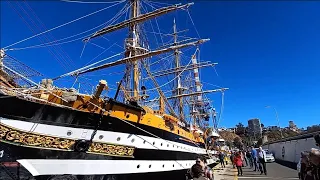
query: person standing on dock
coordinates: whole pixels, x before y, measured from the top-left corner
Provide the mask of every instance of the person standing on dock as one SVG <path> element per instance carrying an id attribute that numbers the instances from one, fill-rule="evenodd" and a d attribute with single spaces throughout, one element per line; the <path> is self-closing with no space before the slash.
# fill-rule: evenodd
<path id="1" fill-rule="evenodd" d="M 251 146 L 251 153 L 254 166 L 254 171 L 257 171 L 258 167 L 258 158 L 256 148 L 255 150 L 253 146 Z"/>
<path id="2" fill-rule="evenodd" d="M 224 162 L 225 156 L 220 150 L 218 157 L 219 155 L 220 165 L 221 163 L 221 168 L 225 168 L 225 163 Z"/>
<path id="3" fill-rule="evenodd" d="M 234 159 L 235 155 L 234 157 L 234 152 L 231 152 L 230 159 L 231 162 L 233 166 L 234 169 L 235 167 Z"/>
<path id="4" fill-rule="evenodd" d="M 246 155 L 246 157 L 248 160 L 250 168 L 254 167 L 253 166 L 253 161 L 251 153 L 249 150 L 247 150 Z"/>
<path id="5" fill-rule="evenodd" d="M 259 168 L 261 173 L 259 174 L 263 174 L 263 172 L 266 176 L 267 175 L 266 164 L 266 152 L 261 148 L 263 147 L 259 147 L 258 153 L 259 163 Z"/>
<path id="6" fill-rule="evenodd" d="M 238 176 L 242 176 L 243 175 L 242 168 L 243 164 L 243 160 L 241 156 L 241 152 L 240 151 L 236 153 L 234 160 L 236 166 L 238 171 Z"/>

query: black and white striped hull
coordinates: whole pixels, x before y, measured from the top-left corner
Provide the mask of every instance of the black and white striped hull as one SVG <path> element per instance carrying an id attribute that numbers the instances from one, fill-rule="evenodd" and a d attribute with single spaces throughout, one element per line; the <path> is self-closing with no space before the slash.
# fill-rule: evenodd
<path id="1" fill-rule="evenodd" d="M 0 151 L 4 151 L 1 162 L 18 162 L 22 167 L 26 169 L 30 176 L 34 176 L 39 177 L 51 175 L 63 175 L 68 174 L 77 175 L 78 178 L 90 176 L 104 175 L 106 179 L 124 179 L 142 176 L 144 180 L 146 177 L 155 179 L 160 176 L 162 180 L 167 173 L 169 179 L 179 174 L 183 179 L 186 172 L 194 163 L 196 158 L 201 154 L 207 153 L 201 144 L 197 145 L 183 140 L 177 135 L 154 128 L 136 124 L 136 126 L 156 135 L 152 136 L 119 120 L 110 118 L 104 120 L 93 140 L 97 142 L 135 147 L 133 157 L 110 156 L 101 154 L 95 154 L 84 152 L 66 151 L 24 146 L 20 146 L 2 141 L 0 144 Z M 92 134 L 95 120 L 89 119 L 87 113 L 45 105 L 14 98 L 0 98 L 0 123 L 7 126 L 15 128 L 22 131 L 51 136 L 64 138 L 89 140 Z M 208 159 L 209 164 L 215 163 L 215 159 Z"/>

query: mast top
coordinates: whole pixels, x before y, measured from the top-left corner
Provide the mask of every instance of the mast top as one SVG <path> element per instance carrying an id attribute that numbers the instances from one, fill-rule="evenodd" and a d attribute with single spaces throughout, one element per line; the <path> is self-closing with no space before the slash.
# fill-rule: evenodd
<path id="1" fill-rule="evenodd" d="M 173 11 L 179 9 L 184 9 L 194 4 L 195 3 L 186 3 L 188 4 L 180 5 L 182 4 L 177 4 L 170 6 L 165 7 L 157 9 L 151 12 L 143 14 L 139 14 L 138 16 L 134 17 L 131 18 L 125 21 L 121 22 L 117 24 L 108 26 L 96 32 L 82 41 L 86 42 L 89 41 L 89 40 L 103 35 L 107 33 L 115 31 L 119 29 L 134 25 L 135 24 L 141 23 L 145 21 L 156 17 Z M 134 0 L 132 1 L 136 1 L 138 0 Z"/>

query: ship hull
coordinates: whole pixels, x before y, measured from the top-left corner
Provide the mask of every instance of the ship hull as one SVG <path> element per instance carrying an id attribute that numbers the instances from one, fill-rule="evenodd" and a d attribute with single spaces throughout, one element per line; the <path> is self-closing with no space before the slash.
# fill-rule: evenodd
<path id="1" fill-rule="evenodd" d="M 187 170 L 193 165 L 196 158 L 207 153 L 202 144 L 195 144 L 194 142 L 186 141 L 182 136 L 156 128 L 136 123 L 132 123 L 128 124 L 121 120 L 109 117 L 103 117 L 101 125 L 97 128 L 96 124 L 100 117 L 96 114 L 88 113 L 66 108 L 48 105 L 17 98 L 5 96 L 0 94 L 0 125 L 1 130 L 0 135 L 1 139 L 0 146 L 3 155 L 1 159 L 2 166 L 2 173 L 8 174 L 6 170 L 8 170 L 17 176 L 43 178 L 47 179 L 53 175 L 58 177 L 66 178 L 65 174 L 72 174 L 77 176 L 68 176 L 68 179 L 73 178 L 81 179 L 86 178 L 92 179 L 93 177 L 103 179 L 144 179 L 149 178 L 156 179 L 160 176 L 162 180 L 167 175 L 168 178 L 178 177 L 177 179 L 183 178 Z M 96 146 L 83 152 L 66 146 L 67 142 L 74 143 L 79 140 L 90 141 L 95 130 L 97 130 L 95 135 L 92 140 Z M 50 140 L 49 145 L 38 141 L 39 139 Z M 213 164 L 215 160 L 209 158 L 209 164 Z M 101 149 L 96 147 L 108 147 L 109 149 Z"/>
<path id="2" fill-rule="evenodd" d="M 139 160 L 136 158 L 127 158 L 107 156 L 84 153 L 76 152 L 68 152 L 18 146 L 1 142 L 0 147 L 4 152 L 1 161 L 2 165 L 0 172 L 0 180 L 5 179 L 10 179 L 10 176 L 15 178 L 13 179 L 35 179 L 39 180 L 58 179 L 70 179 L 74 180 L 79 179 L 104 179 L 108 180 L 147 179 L 159 180 L 164 178 L 181 180 L 185 178 L 188 170 L 195 162 L 196 155 L 190 155 L 188 160 L 162 160 L 161 155 L 157 155 L 156 152 L 149 151 L 143 159 L 147 159 L 148 156 L 150 160 Z M 210 166 L 214 166 L 216 164 L 213 159 L 208 160 Z M 153 158 L 149 157 L 153 154 Z"/>

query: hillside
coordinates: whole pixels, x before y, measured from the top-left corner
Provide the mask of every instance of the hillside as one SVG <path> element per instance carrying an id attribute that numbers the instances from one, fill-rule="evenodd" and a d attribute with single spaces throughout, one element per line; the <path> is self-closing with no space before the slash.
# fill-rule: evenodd
<path id="1" fill-rule="evenodd" d="M 269 142 L 277 140 L 280 140 L 281 139 L 281 135 L 280 131 L 268 131 L 270 132 L 265 132 L 264 135 L 267 135 L 268 139 Z M 295 136 L 301 134 L 299 133 L 294 131 L 288 130 L 282 130 L 283 137 L 285 138 Z"/>
<path id="2" fill-rule="evenodd" d="M 241 139 L 239 136 L 231 132 L 227 131 L 220 131 L 219 134 L 221 137 L 222 138 L 226 141 L 231 142 L 237 137 Z"/>

